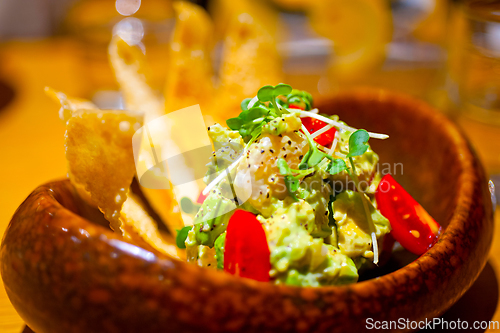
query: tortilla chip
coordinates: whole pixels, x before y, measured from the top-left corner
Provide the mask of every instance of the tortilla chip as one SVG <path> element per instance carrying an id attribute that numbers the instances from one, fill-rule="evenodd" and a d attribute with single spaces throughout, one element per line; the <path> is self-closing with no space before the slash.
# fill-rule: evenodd
<path id="1" fill-rule="evenodd" d="M 92 200 L 104 214 L 113 230 L 119 232 L 120 223 L 119 219 L 121 208 L 126 199 L 129 188 L 135 173 L 135 167 L 132 146 L 132 137 L 135 132 L 142 124 L 142 115 L 130 112 L 122 111 L 78 110 L 73 113 L 66 123 L 65 145 L 69 178 L 73 183 L 83 187 L 90 195 Z"/>
<path id="2" fill-rule="evenodd" d="M 148 215 L 139 198 L 130 193 L 122 208 L 120 220 L 122 222 L 120 227 L 125 238 L 130 239 L 135 243 L 134 238 L 138 236 L 153 248 L 160 252 L 177 258 L 181 258 L 185 257 L 184 251 L 177 248 L 175 241 L 172 236 L 162 234 L 158 229 L 155 221 Z"/>
<path id="3" fill-rule="evenodd" d="M 108 51 L 111 64 L 113 68 L 127 107 L 127 109 L 137 111 L 144 112 L 145 116 L 145 123 L 164 115 L 164 104 L 162 98 L 156 94 L 148 84 L 148 79 L 147 75 L 148 69 L 145 63 L 145 57 L 141 49 L 137 46 L 131 46 L 118 36 L 114 36 L 110 43 Z"/>
<path id="4" fill-rule="evenodd" d="M 61 107 L 59 114 L 60 118 L 65 122 L 71 117 L 74 112 L 80 109 L 97 109 L 97 107 L 91 102 L 85 99 L 70 97 L 63 93 L 55 90 L 49 87 L 45 87 L 45 91 L 47 95 L 55 101 L 60 103 Z"/>
<path id="5" fill-rule="evenodd" d="M 109 46 L 109 57 L 122 92 L 124 96 L 125 102 L 127 109 L 145 111 L 145 119 L 144 123 L 148 123 L 157 118 L 165 114 L 164 109 L 164 103 L 162 99 L 158 97 L 150 87 L 145 73 L 147 72 L 145 63 L 144 55 L 139 47 L 129 45 L 119 37 L 115 36 L 112 40 Z M 175 196 L 172 190 L 159 190 L 140 187 L 148 201 L 165 223 L 173 234 L 175 230 L 184 225 L 182 219 Z M 148 166 L 154 164 L 154 161 L 148 161 Z M 147 145 L 148 140 L 143 140 L 143 144 Z M 143 157 L 148 160 L 148 156 Z"/>
<path id="6" fill-rule="evenodd" d="M 279 29 L 279 12 L 274 6 L 267 1 L 239 0 L 213 0 L 208 2 L 208 7 L 215 24 L 215 33 L 218 38 L 224 38 L 228 33 L 231 28 L 231 22 L 234 18 L 243 13 L 248 13 L 262 25 L 272 36 L 276 36 Z"/>
<path id="7" fill-rule="evenodd" d="M 226 104 L 217 106 L 222 114 L 215 115 L 225 119 L 238 116 L 240 103 L 245 98 L 255 96 L 259 88 L 267 84 L 275 85 L 283 81 L 281 60 L 276 48 L 275 40 L 269 32 L 256 20 L 248 13 L 243 13 L 233 17 L 230 23 L 224 43 L 224 48 L 220 73 L 221 86 L 216 100 Z"/>
<path id="8" fill-rule="evenodd" d="M 213 26 L 210 18 L 203 8 L 190 2 L 184 1 L 178 1 L 173 3 L 176 19 L 176 23 L 172 38 L 167 78 L 164 92 L 165 100 L 165 111 L 170 112 L 194 105 L 199 104 L 204 114 L 208 113 L 212 105 L 213 91 L 213 71 L 210 57 L 211 53 L 213 34 Z"/>

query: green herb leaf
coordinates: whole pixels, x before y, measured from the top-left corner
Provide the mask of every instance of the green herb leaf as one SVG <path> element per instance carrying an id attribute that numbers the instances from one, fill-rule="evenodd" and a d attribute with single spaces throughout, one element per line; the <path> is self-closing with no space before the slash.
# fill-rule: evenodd
<path id="1" fill-rule="evenodd" d="M 267 85 L 260 88 L 257 94 L 259 101 L 264 102 L 270 102 L 274 103 L 276 98 L 277 97 L 281 95 L 285 96 L 291 93 L 292 92 L 292 88 L 291 86 L 286 84 L 281 83 L 275 86 Z"/>
<path id="2" fill-rule="evenodd" d="M 280 83 L 274 87 L 274 93 L 275 97 L 281 95 L 285 96 L 291 93 L 293 89 L 292 88 L 290 85 L 282 83 Z"/>
<path id="3" fill-rule="evenodd" d="M 327 170 L 329 174 L 334 175 L 339 173 L 343 171 L 348 169 L 346 164 L 344 160 L 342 159 L 333 159 L 328 166 Z"/>
<path id="4" fill-rule="evenodd" d="M 230 129 L 239 131 L 240 135 L 244 138 L 255 133 L 255 130 L 261 129 L 264 122 L 253 122 L 260 118 L 266 117 L 271 111 L 264 105 L 258 105 L 246 110 L 245 110 L 240 113 L 238 117 L 227 119 L 226 123 Z"/>
<path id="5" fill-rule="evenodd" d="M 326 155 L 326 154 L 320 151 L 315 147 L 314 148 L 310 156 L 309 157 L 307 162 L 309 167 L 313 167 L 319 164 L 323 159 Z"/>
<path id="6" fill-rule="evenodd" d="M 243 122 L 241 118 L 237 117 L 235 118 L 231 118 L 226 120 L 226 123 L 228 127 L 232 130 L 239 130 L 243 124 Z"/>
<path id="7" fill-rule="evenodd" d="M 252 99 L 253 98 L 246 98 L 241 102 L 240 107 L 242 111 L 246 111 L 248 109 L 248 105 Z"/>
<path id="8" fill-rule="evenodd" d="M 288 104 L 292 104 L 300 106 L 305 110 L 307 111 L 312 109 L 313 101 L 312 95 L 305 91 L 304 91 L 293 89 L 287 96 L 287 100 Z"/>
<path id="9" fill-rule="evenodd" d="M 369 147 L 366 143 L 367 143 L 369 139 L 369 135 L 367 131 L 363 129 L 360 129 L 351 134 L 349 138 L 349 152 L 347 156 L 348 157 L 360 156 L 361 155 L 365 153 Z"/>
<path id="10" fill-rule="evenodd" d="M 185 249 L 186 248 L 185 244 L 186 238 L 187 240 L 188 233 L 192 228 L 192 226 L 186 226 L 179 230 L 177 230 L 176 243 L 177 247 L 181 249 Z"/>
<path id="11" fill-rule="evenodd" d="M 309 149 L 308 151 L 302 159 L 299 165 L 298 166 L 299 170 L 304 170 L 308 169 L 308 161 L 310 154 L 311 156 L 312 149 Z"/>
<path id="12" fill-rule="evenodd" d="M 288 175 L 292 175 L 292 172 L 290 168 L 285 159 L 281 158 L 279 158 L 277 162 L 278 169 L 281 175 L 287 176 Z"/>
<path id="13" fill-rule="evenodd" d="M 298 189 L 300 184 L 299 178 L 298 180 L 296 177 L 288 175 L 284 177 L 285 184 L 289 193 L 294 200 L 298 201 L 298 199 L 295 194 L 295 193 Z"/>
<path id="14" fill-rule="evenodd" d="M 261 87 L 258 91 L 257 96 L 260 102 L 268 102 L 273 101 L 274 93 L 274 87 L 270 85 L 268 85 Z"/>

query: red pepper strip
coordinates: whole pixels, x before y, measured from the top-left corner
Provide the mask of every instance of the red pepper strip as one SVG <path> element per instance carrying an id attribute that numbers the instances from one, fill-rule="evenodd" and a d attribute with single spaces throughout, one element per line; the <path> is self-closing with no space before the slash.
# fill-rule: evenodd
<path id="1" fill-rule="evenodd" d="M 289 108 L 296 109 L 304 110 L 304 108 L 298 105 L 292 104 L 291 105 L 290 103 Z"/>
<path id="2" fill-rule="evenodd" d="M 381 214 L 387 218 L 391 225 L 392 229 L 391 233 L 398 242 L 407 250 L 415 254 L 420 255 L 426 252 L 436 241 L 441 229 L 440 225 L 436 222 L 414 198 L 398 183 L 394 179 L 391 175 L 387 174 L 382 179 L 375 194 L 375 197 Z"/>
<path id="3" fill-rule="evenodd" d="M 241 210 L 237 210 L 230 219 L 227 228 L 226 241 L 225 239 L 224 268 L 225 271 L 235 275 L 252 279 L 259 281 L 266 282 L 270 280 L 269 273 L 271 268 L 270 259 L 270 252 L 264 230 L 254 214 Z"/>
<path id="4" fill-rule="evenodd" d="M 201 191 L 198 197 L 196 202 L 199 204 L 203 204 L 203 203 L 208 196 L 208 193 L 207 195 L 203 195 L 203 191 L 202 193 Z"/>
<path id="5" fill-rule="evenodd" d="M 315 132 L 328 125 L 327 123 L 317 119 L 309 117 L 305 117 L 307 118 L 302 118 L 302 123 L 311 134 Z M 333 141 L 335 137 L 336 130 L 333 126 L 332 128 L 314 138 L 314 141 L 323 146 L 328 147 Z"/>

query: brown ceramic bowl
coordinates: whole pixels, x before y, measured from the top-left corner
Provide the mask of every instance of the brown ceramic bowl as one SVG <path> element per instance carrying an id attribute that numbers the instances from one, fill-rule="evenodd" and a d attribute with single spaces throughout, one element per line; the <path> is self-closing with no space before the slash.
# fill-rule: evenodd
<path id="1" fill-rule="evenodd" d="M 392 93 L 377 91 L 358 91 L 337 96 L 320 104 L 322 112 L 336 113 L 353 126 L 389 134 L 391 138 L 383 142 L 371 141 L 384 163 L 403 163 L 404 172 L 395 176 L 443 226 L 444 231 L 433 248 L 413 262 L 389 274 L 348 286 L 313 288 L 278 286 L 235 277 L 223 272 L 204 269 L 124 241 L 120 237 L 96 223 L 83 218 L 75 192 L 68 180 L 56 181 L 37 188 L 17 210 L 6 232 L 1 249 L 1 273 L 10 300 L 26 323 L 37 332 L 348 332 L 366 331 L 366 319 L 383 320 L 397 320 L 401 318 L 416 320 L 438 316 L 453 304 L 472 284 L 485 264 L 492 238 L 493 219 L 491 202 L 484 171 L 461 132 L 440 114 L 422 102 Z"/>

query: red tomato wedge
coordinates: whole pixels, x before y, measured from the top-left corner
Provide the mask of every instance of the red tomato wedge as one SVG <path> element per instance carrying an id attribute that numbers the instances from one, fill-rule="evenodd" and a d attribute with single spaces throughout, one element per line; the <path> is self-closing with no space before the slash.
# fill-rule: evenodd
<path id="1" fill-rule="evenodd" d="M 241 210 L 237 210 L 230 219 L 227 228 L 224 257 L 224 270 L 231 274 L 256 280 L 266 282 L 270 280 L 269 273 L 271 268 L 270 259 L 270 252 L 264 230 L 254 214 Z"/>
<path id="2" fill-rule="evenodd" d="M 302 118 L 302 123 L 311 134 L 315 132 L 328 125 L 327 123 L 317 119 L 309 117 L 305 117 L 307 118 Z M 333 127 L 325 132 L 314 138 L 314 141 L 323 146 L 328 147 L 333 141 L 337 130 Z"/>
<path id="3" fill-rule="evenodd" d="M 392 176 L 388 174 L 383 177 L 375 194 L 376 201 L 381 214 L 389 220 L 392 228 L 391 234 L 403 247 L 414 254 L 421 255 L 427 251 L 436 241 L 441 229 L 440 225 L 428 214 L 425 210 L 400 184 L 396 182 Z"/>

